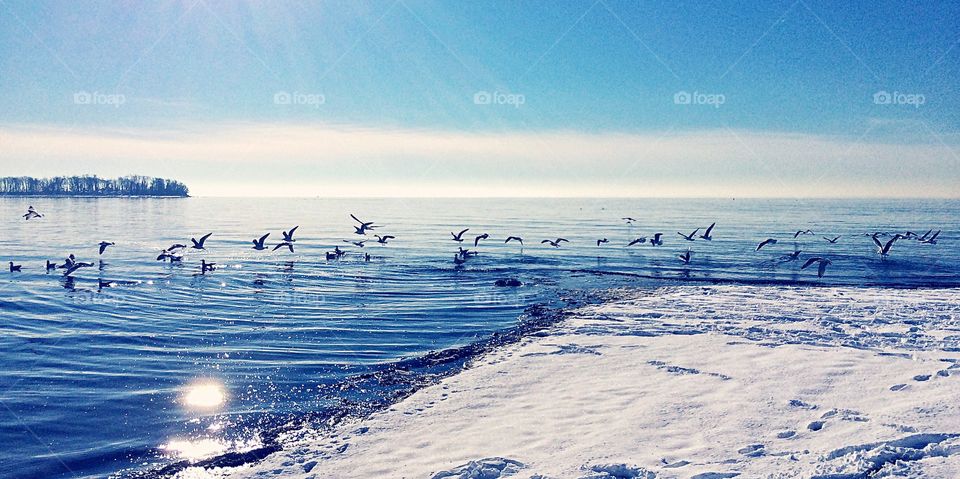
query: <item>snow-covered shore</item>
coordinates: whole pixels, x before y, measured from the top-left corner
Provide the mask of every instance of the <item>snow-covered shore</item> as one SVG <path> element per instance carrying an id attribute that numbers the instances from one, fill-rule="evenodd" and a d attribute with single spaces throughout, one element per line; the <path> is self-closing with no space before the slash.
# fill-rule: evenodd
<path id="1" fill-rule="evenodd" d="M 329 431 L 302 431 L 287 439 L 285 449 L 256 464 L 229 469 L 186 469 L 178 477 L 448 478 L 773 478 L 960 477 L 960 290 L 913 290 L 728 286 L 678 286 L 653 290 L 621 291 L 614 300 L 581 309 L 554 329 L 481 357 L 468 369 L 414 394 L 391 409 Z"/>

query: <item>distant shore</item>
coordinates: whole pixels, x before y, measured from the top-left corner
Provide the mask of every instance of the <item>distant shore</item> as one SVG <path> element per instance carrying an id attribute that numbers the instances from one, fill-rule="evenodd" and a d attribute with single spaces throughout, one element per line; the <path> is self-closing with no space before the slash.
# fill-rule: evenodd
<path id="1" fill-rule="evenodd" d="M 0 198 L 190 198 L 190 195 L 108 195 L 86 194 L 16 194 L 0 193 Z"/>

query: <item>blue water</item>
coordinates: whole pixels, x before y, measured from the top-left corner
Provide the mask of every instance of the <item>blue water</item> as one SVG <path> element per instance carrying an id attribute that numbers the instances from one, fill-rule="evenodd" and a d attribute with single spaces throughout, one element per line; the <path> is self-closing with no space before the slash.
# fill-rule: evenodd
<path id="1" fill-rule="evenodd" d="M 292 423 L 323 421 L 365 402 L 392 397 L 384 392 L 410 385 L 377 377 L 360 385 L 350 379 L 429 352 L 470 344 L 515 325 L 527 305 L 556 302 L 559 292 L 635 284 L 653 285 L 682 280 L 724 280 L 908 286 L 957 285 L 960 250 L 954 247 L 960 227 L 960 201 L 545 199 L 502 200 L 428 199 L 81 199 L 3 198 L 0 203 L 4 231 L 0 245 L 0 446 L 0 477 L 83 477 L 154 468 L 184 460 L 197 460 L 254 447 Z M 924 232 L 943 228 L 937 246 L 902 240 L 883 261 L 864 232 Z M 349 213 L 385 226 L 375 231 L 397 236 L 387 247 L 372 243 L 360 250 L 341 241 L 355 238 Z M 154 261 L 161 248 L 213 231 L 205 252 L 190 254 L 180 266 Z M 451 261 L 457 248 L 449 233 L 467 227 L 471 245 L 474 234 L 490 233 L 491 239 L 479 245 L 480 255 L 458 270 Z M 297 223 L 297 253 L 252 251 L 250 239 L 270 231 L 269 243 Z M 70 254 L 102 265 L 79 271 L 71 282 L 44 270 L 44 263 Z M 819 282 L 814 269 L 799 271 L 800 263 L 777 260 L 795 247 L 834 261 Z M 717 221 L 713 241 L 686 242 L 676 235 Z M 663 231 L 665 246 L 623 248 L 628 240 Z M 190 404 L 198 384 L 214 390 L 215 405 Z M 351 252 L 340 261 L 327 261 L 322 254 L 337 245 Z M 30 203 L 47 216 L 26 222 L 19 217 Z M 558 250 L 539 244 L 542 239 L 562 236 L 571 241 Z M 220 270 L 198 276 L 200 258 L 218 263 Z M 517 288 L 495 287 L 497 278 L 518 278 L 525 284 Z M 99 259 L 95 246 L 102 239 L 117 242 Z M 781 242 L 755 253 L 756 243 L 769 236 Z M 690 247 L 693 263 L 684 267 L 675 256 Z M 7 260 L 23 264 L 23 273 L 6 273 Z M 502 243 L 507 235 L 523 236 L 526 246 Z M 794 231 L 809 228 L 818 233 L 793 240 Z M 640 277 L 596 275 L 596 271 L 636 274 Z M 834 246 L 820 238 L 844 235 Z M 598 249 L 595 241 L 604 236 L 612 242 Z M 113 287 L 98 288 L 98 279 L 112 281 Z M 631 226 L 619 219 L 625 215 L 639 220 Z M 358 251 L 372 254 L 365 262 Z"/>

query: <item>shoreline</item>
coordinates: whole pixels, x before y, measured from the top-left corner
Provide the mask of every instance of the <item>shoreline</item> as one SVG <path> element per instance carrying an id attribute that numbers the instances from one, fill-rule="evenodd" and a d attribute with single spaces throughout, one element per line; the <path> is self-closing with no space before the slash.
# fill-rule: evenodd
<path id="1" fill-rule="evenodd" d="M 612 300 L 577 308 L 553 327 L 482 354 L 471 366 L 411 394 L 387 410 L 325 430 L 301 430 L 284 437 L 284 449 L 257 463 L 227 468 L 185 468 L 177 477 L 262 477 L 278 473 L 286 477 L 593 477 L 763 477 L 863 477 L 868 469 L 891 472 L 895 477 L 946 477 L 960 467 L 960 388 L 960 349 L 950 317 L 960 311 L 958 290 L 871 290 L 837 287 L 818 290 L 815 297 L 805 288 L 686 286 L 611 291 Z"/>

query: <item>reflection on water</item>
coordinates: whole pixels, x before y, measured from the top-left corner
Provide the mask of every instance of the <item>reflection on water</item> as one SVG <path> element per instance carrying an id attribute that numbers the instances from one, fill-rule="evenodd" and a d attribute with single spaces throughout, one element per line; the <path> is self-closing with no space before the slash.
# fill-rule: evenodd
<path id="1" fill-rule="evenodd" d="M 372 380 L 359 390 L 344 386 L 344 378 L 375 372 L 394 361 L 476 341 L 513 324 L 526 306 L 554 298 L 559 290 L 637 284 L 634 277 L 600 277 L 586 270 L 640 274 L 656 279 L 817 280 L 815 268 L 799 270 L 804 258 L 816 255 L 831 259 L 823 284 L 956 284 L 960 253 L 956 247 L 960 205 L 954 201 L 644 200 L 454 200 L 38 199 L 2 198 L 0 204 L 4 233 L 0 240 L 0 260 L 23 264 L 23 273 L 0 274 L 0 398 L 8 414 L 0 414 L 0 478 L 16 470 L 18 478 L 95 476 L 135 466 L 204 457 L 258 446 L 265 435 L 297 417 L 324 420 L 328 411 L 345 409 L 394 383 Z M 923 231 L 942 228 L 938 246 L 901 240 L 887 260 L 879 259 L 868 231 Z M 385 247 L 370 241 L 362 249 L 342 240 L 357 240 L 349 213 L 384 226 L 376 233 L 397 236 Z M 253 251 L 251 240 L 271 231 L 271 240 L 298 224 L 296 251 Z M 213 231 L 204 251 L 188 251 L 182 262 L 156 261 L 160 250 Z M 46 260 L 61 262 L 70 253 L 93 265 L 68 278 L 44 268 Z M 458 269 L 452 260 L 458 246 L 449 233 L 469 227 L 463 246 L 480 252 Z M 712 241 L 685 241 L 676 234 L 715 223 Z M 662 231 L 663 246 L 626 244 Z M 24 222 L 21 217 L 29 201 L 46 217 Z M 217 263 L 217 270 L 200 275 L 200 260 Z M 781 241 L 755 252 L 757 242 L 770 236 Z M 539 242 L 559 237 L 570 240 L 555 249 Z M 496 286 L 497 279 L 520 279 L 520 287 Z M 347 251 L 341 259 L 325 259 L 335 246 Z M 99 256 L 96 246 L 102 240 L 117 243 Z M 780 259 L 796 249 L 803 250 L 799 262 Z M 793 238 L 794 232 L 810 228 L 818 234 Z M 504 242 L 507 236 L 523 237 L 525 245 Z M 689 247 L 690 265 L 677 260 Z M 475 235 L 491 235 L 474 247 Z M 842 236 L 835 244 L 820 238 Z"/>

